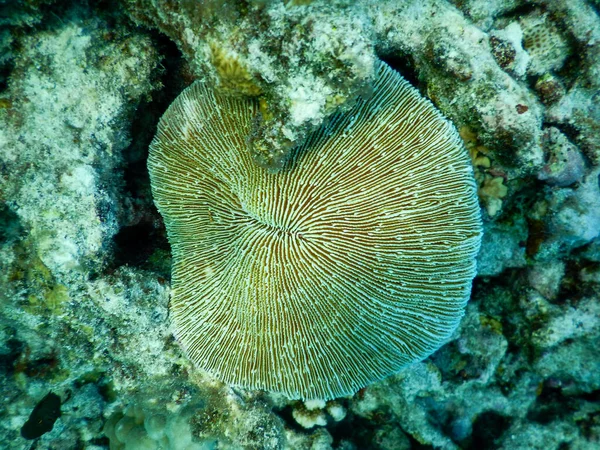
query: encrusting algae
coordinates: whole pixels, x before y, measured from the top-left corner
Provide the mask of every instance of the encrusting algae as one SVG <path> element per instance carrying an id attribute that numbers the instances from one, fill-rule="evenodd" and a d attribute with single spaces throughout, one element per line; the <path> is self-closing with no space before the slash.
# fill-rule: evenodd
<path id="1" fill-rule="evenodd" d="M 198 81 L 183 92 L 163 115 L 150 150 L 148 163 L 155 202 L 165 221 L 173 253 L 171 310 L 177 338 L 192 361 L 227 383 L 248 388 L 280 392 L 291 398 L 326 400 L 350 394 L 429 355 L 445 342 L 457 327 L 469 297 L 481 235 L 481 223 L 472 166 L 455 128 L 396 72 L 380 62 L 372 97 L 333 119 L 309 138 L 282 172 L 271 173 L 255 165 L 246 148 L 246 139 L 259 106 L 256 100 L 222 95 Z"/>

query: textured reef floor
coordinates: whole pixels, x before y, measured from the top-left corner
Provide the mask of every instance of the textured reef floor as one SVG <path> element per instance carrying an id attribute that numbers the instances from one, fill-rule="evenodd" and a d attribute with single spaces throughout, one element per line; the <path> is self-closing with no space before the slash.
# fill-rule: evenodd
<path id="1" fill-rule="evenodd" d="M 0 396 L 0 449 L 398 449 L 421 448 L 468 449 L 598 449 L 600 445 L 600 4 L 597 0 L 335 1 L 268 0 L 181 2 L 151 0 L 77 1 L 47 0 L 0 0 Z M 346 399 L 303 403 L 272 394 L 231 388 L 191 366 L 172 337 L 168 314 L 171 256 L 163 222 L 153 204 L 146 165 L 147 151 L 159 118 L 174 98 L 195 79 L 203 79 L 232 95 L 258 97 L 262 111 L 247 142 L 255 162 L 276 172 L 310 132 L 369 92 L 378 58 L 395 68 L 457 126 L 474 165 L 484 225 L 484 236 L 471 298 L 461 325 L 449 342 L 427 359 Z"/>

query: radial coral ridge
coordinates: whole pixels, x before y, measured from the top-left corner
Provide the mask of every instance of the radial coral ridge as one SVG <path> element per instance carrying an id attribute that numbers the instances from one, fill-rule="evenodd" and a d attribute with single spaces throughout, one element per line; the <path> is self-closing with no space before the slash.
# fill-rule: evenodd
<path id="1" fill-rule="evenodd" d="M 173 252 L 172 313 L 176 336 L 191 359 L 200 367 L 233 385 L 279 392 L 291 398 L 328 399 L 350 394 L 370 383 L 383 378 L 435 351 L 457 327 L 469 295 L 482 232 L 472 167 L 454 127 L 397 73 L 381 62 L 371 99 L 359 101 L 351 111 L 336 116 L 301 147 L 283 172 L 273 174 L 255 165 L 246 149 L 246 139 L 259 106 L 253 100 L 222 95 L 198 81 L 181 94 L 164 114 L 150 149 L 149 166 L 154 197 L 166 225 Z"/>

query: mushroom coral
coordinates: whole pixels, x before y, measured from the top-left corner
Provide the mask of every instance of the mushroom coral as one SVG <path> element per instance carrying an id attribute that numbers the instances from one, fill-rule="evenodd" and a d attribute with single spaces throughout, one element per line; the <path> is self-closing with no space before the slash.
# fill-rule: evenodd
<path id="1" fill-rule="evenodd" d="M 361 388 L 429 355 L 449 338 L 462 317 L 476 271 L 475 262 L 481 239 L 481 223 L 472 166 L 455 128 L 394 70 L 379 62 L 372 97 L 359 100 L 350 111 L 338 115 L 311 136 L 280 173 L 271 173 L 254 164 L 247 149 L 247 137 L 259 108 L 257 101 L 223 94 L 198 81 L 185 90 L 163 115 L 150 150 L 148 163 L 155 202 L 164 219 L 173 253 L 171 313 L 176 337 L 193 363 L 232 385 L 280 392 L 291 398 L 325 400 L 354 393 Z"/>

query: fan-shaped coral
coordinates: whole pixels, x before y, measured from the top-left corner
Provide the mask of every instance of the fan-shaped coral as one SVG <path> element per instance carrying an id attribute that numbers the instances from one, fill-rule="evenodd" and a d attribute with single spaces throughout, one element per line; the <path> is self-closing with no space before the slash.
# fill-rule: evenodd
<path id="1" fill-rule="evenodd" d="M 246 138 L 259 105 L 252 100 L 221 95 L 198 81 L 181 94 L 165 113 L 150 149 L 149 168 L 155 201 L 164 218 L 173 252 L 172 313 L 177 338 L 195 363 L 232 385 L 277 391 L 294 398 L 327 399 L 351 393 L 426 356 L 440 346 L 456 328 L 468 299 L 481 233 L 472 167 L 455 129 L 400 76 L 382 62 L 370 100 L 358 102 L 351 111 L 335 117 L 305 143 L 283 172 L 271 173 L 255 165 L 246 149 Z"/>

